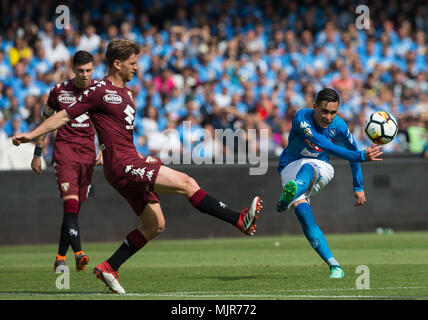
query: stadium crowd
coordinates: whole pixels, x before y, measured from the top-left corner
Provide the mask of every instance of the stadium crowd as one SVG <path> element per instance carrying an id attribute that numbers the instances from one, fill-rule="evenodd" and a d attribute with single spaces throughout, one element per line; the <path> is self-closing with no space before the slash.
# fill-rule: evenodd
<path id="1" fill-rule="evenodd" d="M 33 128 L 41 121 L 41 110 L 53 85 L 71 78 L 70 57 L 79 49 L 93 53 L 95 64 L 93 79 L 102 79 L 106 71 L 104 52 L 108 41 L 115 38 L 125 38 L 137 41 L 142 48 L 139 60 L 139 74 L 128 84 L 134 93 L 137 109 L 135 121 L 135 143 L 142 154 L 157 154 L 164 145 L 180 148 L 199 142 L 199 138 L 183 130 L 183 120 L 191 121 L 192 133 L 203 127 L 213 134 L 215 129 L 269 129 L 269 145 L 250 140 L 247 147 L 279 154 L 286 145 L 292 119 L 298 109 L 312 106 L 316 92 L 325 86 L 334 87 L 341 95 L 340 115 L 347 121 L 361 149 L 370 144 L 362 130 L 366 117 L 375 110 L 384 110 L 393 114 L 399 122 L 399 134 L 393 142 L 384 147 L 385 152 L 409 152 L 423 154 L 427 146 L 428 110 L 428 71 L 427 62 L 428 6 L 417 0 L 377 2 L 370 5 L 370 29 L 356 29 L 355 1 L 345 0 L 330 1 L 296 0 L 213 0 L 209 1 L 187 0 L 178 1 L 160 0 L 133 1 L 121 0 L 54 1 L 50 0 L 28 2 L 24 0 L 2 0 L 1 4 L 0 37 L 0 140 L 7 139 L 19 131 L 24 132 Z M 70 8 L 70 28 L 58 28 L 59 13 L 55 10 L 59 4 Z M 45 140 L 44 158 L 50 160 L 53 136 Z M 165 129 L 177 129 L 178 136 Z"/>

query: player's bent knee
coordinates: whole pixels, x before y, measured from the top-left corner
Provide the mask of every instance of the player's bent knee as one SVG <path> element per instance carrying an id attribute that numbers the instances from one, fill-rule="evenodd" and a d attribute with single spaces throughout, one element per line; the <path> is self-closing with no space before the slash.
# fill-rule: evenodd
<path id="1" fill-rule="evenodd" d="M 196 191 L 200 189 L 200 188 L 196 180 L 193 178 L 189 176 L 188 179 L 189 189 L 191 189 L 192 194 Z"/>
<path id="2" fill-rule="evenodd" d="M 306 198 L 304 199 L 302 199 L 295 202 L 291 205 L 292 209 L 294 209 L 299 205 L 302 203 L 306 203 L 310 204 L 309 203 Z"/>
<path id="3" fill-rule="evenodd" d="M 162 233 L 164 232 L 165 228 L 165 223 L 160 223 L 162 224 L 159 224 L 151 226 L 145 226 L 141 227 L 141 231 L 145 237 L 148 242 Z"/>
<path id="4" fill-rule="evenodd" d="M 163 225 L 158 225 L 153 231 L 154 234 L 156 234 L 156 236 L 159 235 L 164 232 L 165 228 L 165 224 L 161 224 Z"/>
<path id="5" fill-rule="evenodd" d="M 189 196 L 193 195 L 196 191 L 200 189 L 200 188 L 196 180 L 186 174 L 185 175 L 182 181 L 182 187 L 183 193 Z"/>

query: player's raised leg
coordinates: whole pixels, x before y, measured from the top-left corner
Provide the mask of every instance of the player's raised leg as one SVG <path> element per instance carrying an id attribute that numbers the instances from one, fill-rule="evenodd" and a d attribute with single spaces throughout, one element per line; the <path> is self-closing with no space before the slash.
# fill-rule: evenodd
<path id="1" fill-rule="evenodd" d="M 98 279 L 102 280 L 114 293 L 125 293 L 125 291 L 119 282 L 118 275 L 118 271 L 121 265 L 142 248 L 151 240 L 163 232 L 165 225 L 165 220 L 159 203 L 148 203 L 139 217 L 142 223 L 142 227 L 132 230 L 126 237 L 126 238 L 119 248 L 114 252 L 112 256 L 105 261 L 94 268 L 94 272 Z"/>
<path id="2" fill-rule="evenodd" d="M 280 199 L 277 204 L 277 212 L 283 212 L 288 209 L 289 204 L 307 191 L 312 185 L 314 181 L 316 174 L 314 169 L 312 165 L 308 163 L 302 165 L 297 174 L 295 180 L 289 180 L 284 186 L 281 195 Z"/>
<path id="3" fill-rule="evenodd" d="M 330 278 L 343 278 L 345 274 L 340 265 L 331 252 L 326 239 L 323 233 L 316 223 L 314 217 L 312 210 L 310 206 L 306 200 L 301 200 L 296 202 L 293 206 L 295 210 L 295 213 L 302 227 L 304 234 L 311 245 L 314 249 L 319 255 L 328 265 L 330 269 Z"/>
<path id="4" fill-rule="evenodd" d="M 228 222 L 236 227 L 245 234 L 250 235 L 254 235 L 256 228 L 255 223 L 262 208 L 262 201 L 260 197 L 254 197 L 249 208 L 245 208 L 238 212 L 231 209 L 223 202 L 217 200 L 200 187 L 197 182 L 186 174 L 172 169 L 165 166 L 161 166 L 155 184 L 155 193 L 171 193 L 180 194 L 186 196 L 194 207 L 201 212 L 208 214 L 224 221 Z"/>

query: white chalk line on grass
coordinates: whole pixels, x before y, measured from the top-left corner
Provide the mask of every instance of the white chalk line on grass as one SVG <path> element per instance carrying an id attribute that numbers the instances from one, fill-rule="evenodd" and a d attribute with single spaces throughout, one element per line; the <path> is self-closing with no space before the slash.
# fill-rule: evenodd
<path id="1" fill-rule="evenodd" d="M 16 295 L 40 297 L 46 297 L 60 295 L 64 297 L 74 297 L 79 296 L 83 298 L 86 296 L 113 297 L 148 297 L 171 298 L 175 297 L 180 298 L 224 298 L 228 297 L 237 298 L 258 298 L 263 299 L 276 298 L 296 298 L 301 299 L 310 298 L 333 299 L 346 299 L 350 298 L 371 299 L 397 299 L 428 298 L 428 296 L 404 296 L 388 295 L 358 294 L 337 295 L 297 294 L 282 294 L 288 292 L 323 292 L 346 291 L 372 292 L 378 290 L 401 290 L 424 289 L 428 289 L 428 287 L 420 286 L 406 286 L 402 287 L 392 287 L 372 288 L 363 290 L 354 288 L 327 288 L 305 289 L 286 289 L 272 290 L 279 294 L 267 294 L 261 293 L 255 294 L 242 291 L 236 292 L 228 292 L 216 291 L 212 292 L 196 291 L 179 292 L 157 293 L 129 293 L 122 295 L 114 295 L 111 293 L 89 293 L 85 292 L 75 293 L 68 293 L 66 291 L 46 293 L 26 292 L 0 292 L 0 296 Z"/>

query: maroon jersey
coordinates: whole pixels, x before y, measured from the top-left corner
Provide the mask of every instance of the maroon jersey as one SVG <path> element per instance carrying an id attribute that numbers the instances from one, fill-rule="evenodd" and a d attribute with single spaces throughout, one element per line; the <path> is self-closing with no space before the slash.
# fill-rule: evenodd
<path id="1" fill-rule="evenodd" d="M 159 167 L 154 164 L 159 164 L 160 160 L 153 157 L 149 157 L 143 160 L 139 155 L 134 145 L 133 140 L 134 119 L 136 110 L 133 100 L 131 90 L 126 87 L 121 88 L 113 85 L 111 81 L 105 78 L 103 80 L 90 87 L 86 90 L 77 98 L 75 103 L 71 104 L 66 110 L 67 113 L 72 119 L 88 112 L 97 132 L 100 145 L 103 150 L 103 166 L 105 175 L 110 184 L 117 189 L 125 187 L 138 189 L 141 188 L 141 182 L 149 184 L 152 189 Z"/>
<path id="2" fill-rule="evenodd" d="M 55 162 L 60 161 L 69 161 L 87 164 L 93 164 L 95 157 L 95 150 L 94 139 L 95 133 L 94 128 L 87 114 L 84 114 L 71 121 L 65 126 L 58 129 L 55 137 L 52 160 Z M 50 91 L 45 112 L 48 115 L 54 111 L 60 111 L 64 109 L 76 100 L 76 98 L 86 89 L 82 89 L 75 87 L 72 79 L 55 85 Z M 97 82 L 92 80 L 89 86 L 93 85 Z"/>

